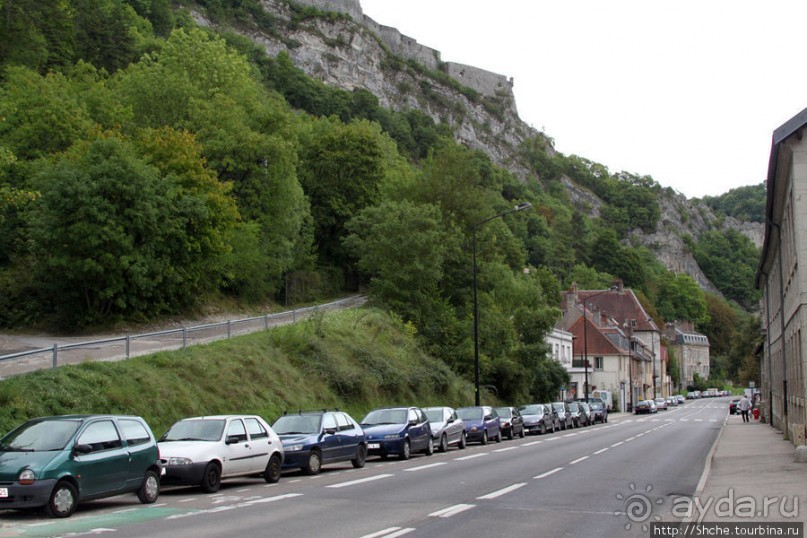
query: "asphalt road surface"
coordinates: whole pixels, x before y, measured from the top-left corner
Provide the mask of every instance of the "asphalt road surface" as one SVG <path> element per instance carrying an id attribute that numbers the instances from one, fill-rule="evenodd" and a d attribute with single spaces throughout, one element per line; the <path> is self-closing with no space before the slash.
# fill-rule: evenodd
<path id="1" fill-rule="evenodd" d="M 709 452 L 726 417 L 728 399 L 699 400 L 652 415 L 612 417 L 609 423 L 481 446 L 473 443 L 465 450 L 454 449 L 429 456 L 418 455 L 407 461 L 370 459 L 365 468 L 356 470 L 348 465 L 326 466 L 321 474 L 311 477 L 295 472 L 285 472 L 279 483 L 268 485 L 261 478 L 224 482 L 218 494 L 206 495 L 196 488 L 165 488 L 156 504 L 142 506 L 133 495 L 86 503 L 68 520 L 52 520 L 39 513 L 0 511 L 0 537 L 109 535 L 117 537 L 238 536 L 306 537 L 444 537 L 511 536 L 592 537 L 649 536 L 648 527 L 652 521 L 677 521 L 671 514 L 674 499 L 693 496 Z"/>

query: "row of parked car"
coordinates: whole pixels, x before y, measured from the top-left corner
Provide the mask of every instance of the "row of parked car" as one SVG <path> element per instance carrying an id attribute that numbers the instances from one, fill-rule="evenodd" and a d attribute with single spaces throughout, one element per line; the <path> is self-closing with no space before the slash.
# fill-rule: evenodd
<path id="1" fill-rule="evenodd" d="M 225 415 L 192 417 L 175 422 L 158 440 L 142 417 L 105 415 L 71 415 L 36 418 L 21 425 L 0 438 L 0 509 L 44 509 L 51 517 L 70 517 L 80 502 L 134 492 L 142 503 L 156 502 L 162 485 L 197 486 L 209 494 L 220 489 L 222 479 L 249 476 L 261 477 L 268 483 L 278 482 L 284 469 L 300 469 L 307 474 L 318 474 L 323 465 L 346 461 L 361 469 L 369 455 L 407 459 L 414 453 L 431 454 L 454 447 L 464 450 L 469 442 L 486 444 L 532 433 L 540 434 L 607 421 L 607 409 L 601 400 L 592 400 L 503 407 L 479 406 L 456 409 L 449 407 L 394 407 L 372 410 L 359 423 L 346 412 L 335 410 L 301 411 L 282 415 L 271 425 L 256 415 Z"/>
<path id="2" fill-rule="evenodd" d="M 649 414 L 658 412 L 658 410 L 666 410 L 670 407 L 672 407 L 685 404 L 685 398 L 681 395 L 676 395 L 665 398 L 661 397 L 653 399 L 638 401 L 634 409 L 634 414 Z"/>

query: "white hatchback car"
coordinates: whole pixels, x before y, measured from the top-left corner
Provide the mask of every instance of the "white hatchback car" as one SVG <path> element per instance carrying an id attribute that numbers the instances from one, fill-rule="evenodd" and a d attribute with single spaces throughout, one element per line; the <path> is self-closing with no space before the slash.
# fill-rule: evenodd
<path id="1" fill-rule="evenodd" d="M 158 443 L 164 474 L 161 479 L 162 485 L 199 485 L 204 492 L 211 493 L 219 490 L 222 478 L 262 475 L 266 482 L 273 483 L 279 481 L 284 456 L 283 447 L 279 437 L 262 418 L 252 415 L 219 415 L 189 418 L 178 421 L 162 436 Z"/>

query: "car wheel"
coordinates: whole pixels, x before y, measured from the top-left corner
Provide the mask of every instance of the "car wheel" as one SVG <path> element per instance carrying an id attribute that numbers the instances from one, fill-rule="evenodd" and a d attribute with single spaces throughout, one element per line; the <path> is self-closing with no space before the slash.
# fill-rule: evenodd
<path id="1" fill-rule="evenodd" d="M 354 468 L 363 468 L 365 465 L 367 453 L 367 449 L 365 445 L 358 445 L 356 456 L 351 462 Z"/>
<path id="2" fill-rule="evenodd" d="M 499 431 L 495 439 L 495 440 L 497 443 L 501 443 L 503 438 L 501 431 Z"/>
<path id="3" fill-rule="evenodd" d="M 548 430 L 545 423 L 543 421 L 541 424 L 541 429 L 539 432 L 540 435 L 544 435 L 546 434 Z"/>
<path id="4" fill-rule="evenodd" d="M 74 513 L 78 504 L 78 493 L 75 487 L 71 483 L 62 481 L 55 486 L 51 494 L 50 498 L 46 507 L 46 511 L 49 516 L 57 518 L 64 518 L 68 517 Z"/>
<path id="5" fill-rule="evenodd" d="M 488 443 L 488 437 L 487 432 L 485 429 L 483 432 L 481 443 L 483 445 L 487 445 Z"/>
<path id="6" fill-rule="evenodd" d="M 217 463 L 213 462 L 209 462 L 205 469 L 200 486 L 205 493 L 213 493 L 219 490 L 221 483 L 221 470 Z"/>
<path id="7" fill-rule="evenodd" d="M 467 436 L 465 432 L 463 431 L 461 435 L 460 440 L 458 444 L 458 448 L 462 450 L 466 449 L 467 443 Z"/>
<path id="8" fill-rule="evenodd" d="M 303 469 L 304 473 L 310 475 L 314 475 L 320 473 L 322 463 L 321 454 L 315 449 L 310 452 L 307 464 Z"/>
<path id="9" fill-rule="evenodd" d="M 508 440 L 512 440 L 514 439 L 514 435 L 513 428 L 511 428 L 508 432 L 507 436 Z M 501 434 L 500 432 L 500 436 L 501 438 Z"/>
<path id="10" fill-rule="evenodd" d="M 403 445 L 403 447 L 401 452 L 398 457 L 402 460 L 407 460 L 410 458 L 411 454 L 411 449 L 410 442 L 407 438 Z"/>
<path id="11" fill-rule="evenodd" d="M 523 426 L 520 432 L 519 436 L 521 439 L 525 438 L 526 434 L 525 429 Z"/>
<path id="12" fill-rule="evenodd" d="M 423 452 L 426 456 L 430 456 L 433 455 L 434 451 L 434 446 L 432 442 L 431 436 L 430 435 L 427 441 L 427 445 Z"/>
<path id="13" fill-rule="evenodd" d="M 155 502 L 159 496 L 160 484 L 158 474 L 152 470 L 147 470 L 144 477 L 143 482 L 137 492 L 138 499 L 144 504 L 150 504 Z"/>
<path id="14" fill-rule="evenodd" d="M 441 436 L 440 443 L 438 446 L 438 451 L 441 452 L 446 452 L 448 448 L 448 443 L 446 434 L 445 433 Z"/>
<path id="15" fill-rule="evenodd" d="M 275 453 L 270 457 L 263 474 L 265 482 L 270 483 L 275 483 L 279 481 L 282 469 L 282 461 L 279 454 Z"/>

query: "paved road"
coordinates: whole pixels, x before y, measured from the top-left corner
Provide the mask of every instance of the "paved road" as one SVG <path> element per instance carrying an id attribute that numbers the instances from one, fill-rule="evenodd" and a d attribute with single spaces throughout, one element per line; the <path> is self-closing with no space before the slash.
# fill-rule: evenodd
<path id="1" fill-rule="evenodd" d="M 671 514 L 674 498 L 693 496 L 708 454 L 726 417 L 726 402 L 719 399 L 695 401 L 666 412 L 641 417 L 627 416 L 615 418 L 606 424 L 484 446 L 474 445 L 463 451 L 456 449 L 429 457 L 419 455 L 406 462 L 371 459 L 364 469 L 330 466 L 315 478 L 287 472 L 278 484 L 268 485 L 258 478 L 225 483 L 218 494 L 206 495 L 193 488 L 165 489 L 156 505 L 140 505 L 133 495 L 84 504 L 70 520 L 51 521 L 39 514 L 1 513 L 0 537 L 71 535 L 112 533 L 119 537 L 236 536 L 352 537 L 431 536 L 461 537 L 490 536 L 649 536 L 644 527 L 654 520 L 673 521 Z"/>

